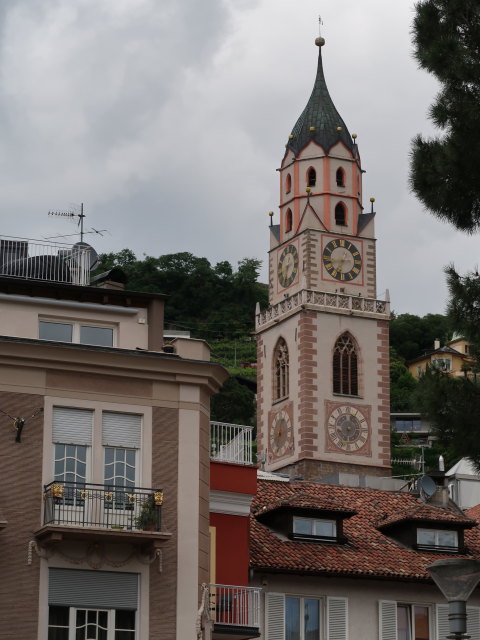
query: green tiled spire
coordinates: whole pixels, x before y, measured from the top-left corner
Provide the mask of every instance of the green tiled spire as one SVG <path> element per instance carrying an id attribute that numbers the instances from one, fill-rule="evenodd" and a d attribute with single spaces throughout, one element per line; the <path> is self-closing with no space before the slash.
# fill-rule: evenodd
<path id="1" fill-rule="evenodd" d="M 318 64 L 316 77 L 312 93 L 306 106 L 295 125 L 286 146 L 297 155 L 300 151 L 309 141 L 314 140 L 328 153 L 329 149 L 340 140 L 356 155 L 356 148 L 345 124 L 337 111 L 329 94 L 326 84 L 322 64 L 321 49 L 325 41 L 321 38 L 317 38 L 315 42 L 319 48 Z"/>

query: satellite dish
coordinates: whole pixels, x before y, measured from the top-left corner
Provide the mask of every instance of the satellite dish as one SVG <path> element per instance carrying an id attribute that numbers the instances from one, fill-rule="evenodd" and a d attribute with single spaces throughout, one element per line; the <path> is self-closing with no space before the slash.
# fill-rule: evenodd
<path id="1" fill-rule="evenodd" d="M 78 261 L 78 256 L 81 251 L 86 253 L 87 257 L 87 265 L 90 270 L 94 270 L 99 263 L 99 257 L 97 253 L 88 243 L 82 242 L 78 242 L 73 245 L 72 250 L 72 255 L 73 259 Z"/>
<path id="2" fill-rule="evenodd" d="M 419 492 L 429 498 L 436 492 L 437 487 L 434 481 L 430 476 L 424 475 L 418 479 L 417 484 L 417 488 Z"/>

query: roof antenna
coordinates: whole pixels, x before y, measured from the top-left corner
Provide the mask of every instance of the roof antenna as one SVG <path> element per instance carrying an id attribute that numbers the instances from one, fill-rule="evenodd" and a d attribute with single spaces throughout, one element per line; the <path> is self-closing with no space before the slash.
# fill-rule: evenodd
<path id="1" fill-rule="evenodd" d="M 84 235 L 88 234 L 93 233 L 101 235 L 108 230 L 105 229 L 101 230 L 94 229 L 92 226 L 91 231 L 84 231 L 84 220 L 86 216 L 84 213 L 84 205 L 82 202 L 80 205 L 80 213 L 76 213 L 74 210 L 62 211 L 49 211 L 48 215 L 71 218 L 78 217 L 78 225 L 80 228 L 80 242 L 83 243 L 84 241 Z M 44 239 L 51 239 L 62 238 L 69 237 L 66 235 L 59 235 L 46 238 Z M 70 235 L 79 235 L 77 234 L 67 234 Z"/>

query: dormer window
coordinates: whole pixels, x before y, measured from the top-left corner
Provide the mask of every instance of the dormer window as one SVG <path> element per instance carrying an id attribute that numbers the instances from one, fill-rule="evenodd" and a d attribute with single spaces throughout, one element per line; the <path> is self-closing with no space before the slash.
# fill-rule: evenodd
<path id="1" fill-rule="evenodd" d="M 318 538 L 324 540 L 336 540 L 337 532 L 337 524 L 336 520 L 320 519 L 297 517 L 293 517 L 293 538 Z"/>
<path id="2" fill-rule="evenodd" d="M 458 551 L 458 535 L 457 531 L 453 530 L 431 529 L 419 528 L 417 530 L 417 548 L 425 550 L 433 550 L 453 552 Z"/>

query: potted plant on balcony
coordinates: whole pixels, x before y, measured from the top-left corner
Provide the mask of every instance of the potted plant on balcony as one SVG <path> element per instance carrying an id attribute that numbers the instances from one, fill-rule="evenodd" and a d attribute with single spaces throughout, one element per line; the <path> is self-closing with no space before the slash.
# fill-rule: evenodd
<path id="1" fill-rule="evenodd" d="M 138 515 L 135 519 L 135 528 L 143 530 L 155 531 L 157 527 L 158 523 L 158 517 L 157 508 L 154 501 L 153 497 L 149 497 L 149 499 L 140 505 L 140 510 Z"/>

